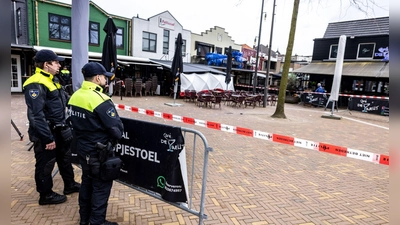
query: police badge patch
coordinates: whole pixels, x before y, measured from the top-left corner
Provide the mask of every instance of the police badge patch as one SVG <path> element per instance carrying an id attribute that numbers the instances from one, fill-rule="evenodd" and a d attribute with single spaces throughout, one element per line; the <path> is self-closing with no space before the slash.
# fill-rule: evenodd
<path id="1" fill-rule="evenodd" d="M 112 118 L 116 118 L 116 113 L 115 108 L 111 107 L 112 108 L 109 108 L 106 112 L 107 115 Z"/>
<path id="2" fill-rule="evenodd" d="M 39 95 L 39 90 L 37 89 L 31 89 L 30 91 L 29 89 L 29 94 L 32 99 L 36 99 Z"/>

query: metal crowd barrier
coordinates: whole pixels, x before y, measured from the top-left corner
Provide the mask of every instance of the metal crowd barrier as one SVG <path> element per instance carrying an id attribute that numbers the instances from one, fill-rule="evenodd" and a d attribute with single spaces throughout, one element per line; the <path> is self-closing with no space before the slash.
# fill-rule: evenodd
<path id="1" fill-rule="evenodd" d="M 199 217 L 199 225 L 203 224 L 204 219 L 207 219 L 207 215 L 204 212 L 206 189 L 207 173 L 209 152 L 214 150 L 209 146 L 206 138 L 203 134 L 196 130 L 188 128 L 181 127 L 179 128 L 182 133 L 184 144 L 186 164 L 186 170 L 187 174 L 182 174 L 183 179 L 187 179 L 187 202 L 174 202 L 168 201 L 162 198 L 161 194 L 157 192 L 132 183 L 126 182 L 121 177 L 115 181 L 143 193 L 181 209 Z M 139 121 L 139 123 L 143 123 L 149 126 L 152 124 L 164 126 L 168 129 L 173 129 L 176 131 L 176 127 L 175 127 L 152 123 L 148 123 L 144 121 Z M 129 126 L 127 118 L 123 118 L 124 125 L 128 130 L 135 126 Z M 155 133 L 148 133 L 140 129 L 136 128 L 132 130 L 140 130 L 139 133 L 151 135 Z M 197 185 L 193 185 L 199 180 L 199 174 L 201 174 L 201 188 Z M 71 145 L 72 157 L 77 157 L 76 151 Z M 52 176 L 54 177 L 58 172 L 58 168 L 57 165 L 54 169 Z M 196 193 L 200 193 L 200 199 L 196 201 L 194 197 L 199 195 Z M 80 165 L 74 161 L 73 164 L 80 168 Z M 121 158 L 125 157 L 122 153 Z M 129 121 L 135 121 L 134 119 Z"/>
<path id="2" fill-rule="evenodd" d="M 188 204 L 184 203 L 180 203 L 170 202 L 163 199 L 159 193 L 134 185 L 118 180 L 116 181 L 131 188 L 148 195 L 179 208 L 183 210 L 199 217 L 199 224 L 203 224 L 203 220 L 208 218 L 204 212 L 205 198 L 206 192 L 207 172 L 209 151 L 210 152 L 214 150 L 209 146 L 205 136 L 197 130 L 182 127 L 183 136 L 185 140 L 185 146 L 187 159 L 188 183 Z M 199 190 L 197 189 L 198 187 L 194 185 L 195 181 L 195 175 L 200 173 L 202 174 L 201 185 L 201 189 Z M 194 199 L 194 194 L 200 192 L 201 192 L 200 202 L 195 202 Z M 199 163 L 202 163 L 202 165 L 199 169 Z M 197 203 L 198 207 L 196 210 L 195 205 Z M 198 138 L 202 143 L 198 143 Z M 203 148 L 201 153 L 199 148 Z"/>

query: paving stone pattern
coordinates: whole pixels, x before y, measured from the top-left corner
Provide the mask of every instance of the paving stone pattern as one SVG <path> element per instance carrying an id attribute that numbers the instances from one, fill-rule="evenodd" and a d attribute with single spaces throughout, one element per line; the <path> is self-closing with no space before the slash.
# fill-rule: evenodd
<path id="1" fill-rule="evenodd" d="M 203 224 L 263 225 L 268 224 L 282 225 L 293 224 L 311 225 L 346 224 L 389 224 L 389 167 L 359 160 L 267 141 L 258 139 L 126 111 L 118 110 L 120 116 L 176 126 L 192 128 L 204 134 L 210 146 L 214 149 L 209 158 L 205 211 L 208 217 Z M 284 105 L 287 119 L 275 119 L 270 117 L 275 110 L 274 106 L 250 108 L 235 108 L 222 104 L 222 109 L 199 108 L 193 103 L 177 99 L 175 103 L 181 103 L 182 107 L 172 107 L 164 104 L 173 102 L 172 98 L 160 96 L 136 97 L 125 97 L 113 96 L 115 103 L 184 116 L 283 135 L 332 144 L 375 153 L 389 155 L 389 117 L 344 110 L 334 111 L 335 115 L 342 116 L 342 120 L 321 119 L 321 115 L 330 113 L 329 109 L 318 108 L 289 104 Z M 20 225 L 30 224 L 51 225 L 79 224 L 77 193 L 68 196 L 67 202 L 57 205 L 38 206 L 39 196 L 35 189 L 34 174 L 35 159 L 32 151 L 27 151 L 29 144 L 27 129 L 26 108 L 22 94 L 11 94 L 11 117 L 24 136 L 24 140 L 20 141 L 18 134 L 11 125 L 11 224 Z M 107 219 L 121 224 L 166 225 L 199 224 L 198 217 L 164 202 L 115 182 L 110 196 L 107 214 Z M 63 193 L 63 181 L 57 173 L 54 178 L 54 192 Z M 81 170 L 75 166 L 76 180 L 80 181 Z"/>

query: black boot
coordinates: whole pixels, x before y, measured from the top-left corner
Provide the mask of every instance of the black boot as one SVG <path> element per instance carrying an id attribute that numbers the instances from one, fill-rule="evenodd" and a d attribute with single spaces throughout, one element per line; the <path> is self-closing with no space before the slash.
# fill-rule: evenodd
<path id="1" fill-rule="evenodd" d="M 41 195 L 39 201 L 39 205 L 57 204 L 59 204 L 64 202 L 68 199 L 67 198 L 65 195 L 61 195 L 57 193 L 53 192 L 50 193 L 45 195 Z"/>
<path id="2" fill-rule="evenodd" d="M 71 194 L 77 192 L 79 192 L 80 188 L 80 183 L 75 182 L 71 185 L 65 186 L 64 189 L 63 193 L 66 195 Z"/>

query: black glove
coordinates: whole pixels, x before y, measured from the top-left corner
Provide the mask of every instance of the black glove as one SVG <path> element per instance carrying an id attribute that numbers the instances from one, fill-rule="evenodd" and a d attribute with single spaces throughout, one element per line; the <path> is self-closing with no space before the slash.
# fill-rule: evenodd
<path id="1" fill-rule="evenodd" d="M 62 128 L 60 133 L 62 138 L 65 142 L 71 142 L 73 138 L 72 132 L 70 127 L 66 126 L 67 127 L 63 127 L 63 130 Z"/>

